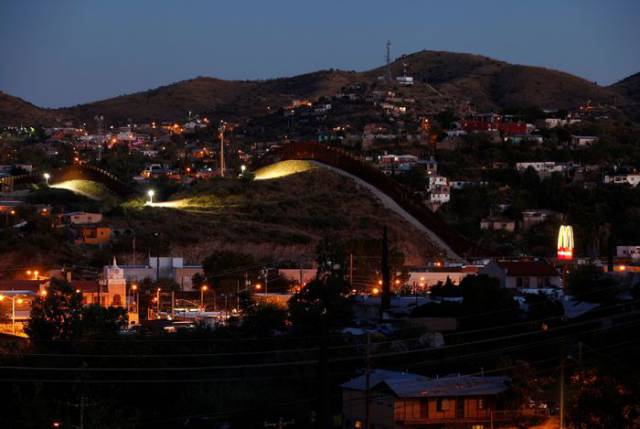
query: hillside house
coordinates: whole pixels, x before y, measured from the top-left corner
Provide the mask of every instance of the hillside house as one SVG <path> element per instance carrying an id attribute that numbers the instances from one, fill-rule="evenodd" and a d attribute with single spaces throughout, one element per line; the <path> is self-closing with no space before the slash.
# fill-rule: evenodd
<path id="1" fill-rule="evenodd" d="M 79 237 L 75 240 L 75 244 L 78 245 L 82 244 L 87 245 L 103 245 L 109 243 L 111 239 L 112 232 L 112 228 L 107 226 L 91 225 L 85 225 L 80 228 L 79 233 Z"/>
<path id="2" fill-rule="evenodd" d="M 595 136 L 571 135 L 571 144 L 576 147 L 586 147 L 591 145 L 599 141 L 599 138 Z"/>
<path id="3" fill-rule="evenodd" d="M 610 175 L 605 175 L 603 181 L 604 184 L 624 185 L 628 185 L 634 188 L 640 184 L 640 173 L 630 173 L 632 174 Z"/>
<path id="4" fill-rule="evenodd" d="M 71 225 L 85 225 L 96 224 L 102 222 L 103 216 L 101 213 L 97 213 L 77 211 L 78 212 L 71 212 L 65 213 L 61 215 L 61 219 L 64 224 Z"/>
<path id="5" fill-rule="evenodd" d="M 496 231 L 515 232 L 516 223 L 514 220 L 499 216 L 490 216 L 481 220 L 480 225 L 481 230 Z"/>
<path id="6" fill-rule="evenodd" d="M 567 166 L 563 164 L 558 164 L 555 162 L 548 161 L 546 162 L 520 162 L 516 163 L 516 170 L 521 173 L 524 173 L 528 168 L 532 168 L 538 175 L 542 179 L 547 177 L 554 173 L 563 173 L 567 170 Z"/>
<path id="7" fill-rule="evenodd" d="M 522 212 L 522 229 L 526 230 L 536 225 L 538 225 L 554 218 L 559 214 L 551 210 L 540 209 L 538 210 L 526 210 Z"/>

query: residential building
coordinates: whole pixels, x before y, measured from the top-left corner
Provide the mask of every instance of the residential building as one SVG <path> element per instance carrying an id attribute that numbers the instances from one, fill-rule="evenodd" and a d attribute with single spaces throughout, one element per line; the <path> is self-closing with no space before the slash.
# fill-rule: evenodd
<path id="1" fill-rule="evenodd" d="M 485 429 L 512 426 L 516 419 L 536 412 L 513 407 L 507 407 L 510 378 L 502 376 L 485 376 L 453 375 L 431 378 L 409 373 L 376 369 L 369 374 L 369 428 L 403 429 L 408 428 L 434 428 L 450 427 L 476 429 Z M 361 375 L 341 385 L 342 389 L 344 428 L 364 428 L 365 423 L 367 388 L 366 375 Z"/>
<path id="2" fill-rule="evenodd" d="M 85 212 L 79 211 L 77 212 L 71 212 L 65 213 L 61 215 L 61 219 L 63 223 L 73 225 L 81 225 L 96 224 L 101 222 L 104 216 L 100 213 Z"/>
<path id="3" fill-rule="evenodd" d="M 106 226 L 90 225 L 80 227 L 79 236 L 75 241 L 75 244 L 80 245 L 80 244 L 89 245 L 103 245 L 109 243 L 111 239 L 112 232 L 112 228 Z"/>
<path id="4" fill-rule="evenodd" d="M 488 113 L 484 114 L 476 114 L 462 121 L 461 126 L 466 132 L 483 131 L 495 131 L 510 135 L 521 134 L 526 134 L 527 130 L 527 126 L 526 122 L 520 120 L 516 117 L 511 115 L 500 115 L 493 113 Z"/>
<path id="5" fill-rule="evenodd" d="M 609 175 L 605 175 L 603 181 L 604 184 L 629 185 L 634 188 L 640 184 L 640 173 L 630 173 L 632 174 Z"/>
<path id="6" fill-rule="evenodd" d="M 502 287 L 516 290 L 523 293 L 559 293 L 562 286 L 562 278 L 559 272 L 551 265 L 546 261 L 538 259 L 539 260 L 499 260 L 491 261 L 480 270 L 478 274 L 484 274 L 498 279 Z"/>
<path id="7" fill-rule="evenodd" d="M 480 225 L 481 230 L 502 231 L 511 232 L 515 231 L 516 224 L 515 220 L 514 220 L 499 216 L 490 216 L 481 220 Z"/>
<path id="8" fill-rule="evenodd" d="M 599 141 L 599 137 L 593 136 L 571 135 L 571 144 L 577 147 L 584 147 L 589 146 Z"/>
<path id="9" fill-rule="evenodd" d="M 537 173 L 540 178 L 545 178 L 549 176 L 553 173 L 562 173 L 567 171 L 567 166 L 563 164 L 558 164 L 554 162 L 549 161 L 545 162 L 520 162 L 516 163 L 516 167 L 517 171 L 522 173 L 526 171 L 528 168 L 532 168 Z"/>
<path id="10" fill-rule="evenodd" d="M 632 246 L 628 245 L 626 246 L 616 246 L 616 256 L 619 258 L 629 258 L 635 262 L 640 262 L 640 246 Z"/>
<path id="11" fill-rule="evenodd" d="M 526 230 L 534 226 L 545 222 L 559 215 L 558 213 L 551 210 L 540 209 L 538 210 L 526 210 L 522 212 L 522 229 Z"/>

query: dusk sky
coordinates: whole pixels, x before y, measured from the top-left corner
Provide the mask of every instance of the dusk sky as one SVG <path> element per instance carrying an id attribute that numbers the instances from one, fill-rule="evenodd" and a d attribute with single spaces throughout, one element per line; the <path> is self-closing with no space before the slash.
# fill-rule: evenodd
<path id="1" fill-rule="evenodd" d="M 610 84 L 640 70 L 640 1 L 540 0 L 533 2 L 511 1 L 344 1 L 330 0 L 310 2 L 289 0 L 267 1 L 164 1 L 160 0 L 110 1 L 98 0 L 22 1 L 0 0 L 0 90 L 45 107 L 67 106 L 142 90 L 197 76 L 210 76 L 228 79 L 261 79 L 288 76 L 320 69 L 335 68 L 361 71 L 383 64 L 385 40 L 392 40 L 392 57 L 424 49 L 476 53 L 515 63 L 548 67 L 566 71 L 603 84 Z"/>

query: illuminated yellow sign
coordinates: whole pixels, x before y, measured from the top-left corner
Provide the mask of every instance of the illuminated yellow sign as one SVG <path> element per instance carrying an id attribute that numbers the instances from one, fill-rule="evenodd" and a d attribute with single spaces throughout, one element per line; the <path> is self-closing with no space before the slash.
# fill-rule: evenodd
<path id="1" fill-rule="evenodd" d="M 557 255 L 558 259 L 565 260 L 573 260 L 574 244 L 573 228 L 569 225 L 561 225 L 558 235 L 557 248 Z"/>

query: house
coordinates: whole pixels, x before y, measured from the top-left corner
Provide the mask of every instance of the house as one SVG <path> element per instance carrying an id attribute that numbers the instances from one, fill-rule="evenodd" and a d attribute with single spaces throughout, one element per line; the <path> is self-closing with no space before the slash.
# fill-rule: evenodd
<path id="1" fill-rule="evenodd" d="M 640 261 L 640 246 L 616 246 L 616 256 L 619 258 L 629 258 L 633 261 L 636 262 Z"/>
<path id="2" fill-rule="evenodd" d="M 522 212 L 522 229 L 526 230 L 536 225 L 540 224 L 557 216 L 558 214 L 551 210 L 539 209 L 541 210 L 526 210 Z"/>
<path id="3" fill-rule="evenodd" d="M 61 217 L 62 222 L 69 225 L 81 225 L 96 224 L 101 222 L 103 218 L 102 213 L 95 213 L 78 211 L 76 212 L 70 212 L 62 214 Z"/>
<path id="4" fill-rule="evenodd" d="M 481 230 L 500 231 L 513 232 L 515 231 L 516 223 L 515 221 L 504 217 L 498 216 L 490 216 L 481 220 L 480 225 Z"/>
<path id="5" fill-rule="evenodd" d="M 434 428 L 450 427 L 476 429 L 486 429 L 513 424 L 515 419 L 534 414 L 533 410 L 525 410 L 506 406 L 510 379 L 503 376 L 485 376 L 455 375 L 431 378 L 415 374 L 377 369 L 369 374 L 369 428 L 387 428 L 391 429 L 412 428 Z M 343 406 L 344 428 L 364 428 L 367 405 L 367 375 L 361 375 L 341 385 Z"/>
<path id="6" fill-rule="evenodd" d="M 599 137 L 593 136 L 571 135 L 571 144 L 577 147 L 584 147 L 589 146 L 599 141 Z"/>
<path id="7" fill-rule="evenodd" d="M 559 272 L 551 265 L 546 261 L 538 259 L 539 260 L 499 260 L 491 261 L 480 270 L 478 274 L 484 274 L 498 279 L 503 287 L 517 290 L 523 293 L 558 293 L 562 287 L 562 278 Z"/>
<path id="8" fill-rule="evenodd" d="M 461 124 L 461 128 L 468 132 L 482 132 L 495 131 L 510 135 L 519 134 L 526 134 L 527 130 L 527 124 L 516 117 L 512 115 L 500 115 L 493 113 L 486 113 L 484 114 L 477 114 L 463 120 Z"/>
<path id="9" fill-rule="evenodd" d="M 567 170 L 567 166 L 562 164 L 558 164 L 550 161 L 544 162 L 520 162 L 516 163 L 516 168 L 518 172 L 523 173 L 529 168 L 531 168 L 537 173 L 540 178 L 545 178 L 549 176 L 554 173 L 562 173 Z"/>
<path id="10" fill-rule="evenodd" d="M 544 140 L 543 136 L 535 134 L 517 134 L 505 139 L 505 141 L 509 141 L 514 144 L 527 143 L 543 144 Z"/>
<path id="11" fill-rule="evenodd" d="M 634 188 L 640 184 L 640 173 L 631 173 L 633 174 L 609 175 L 605 175 L 603 181 L 604 184 L 629 185 Z"/>
<path id="12" fill-rule="evenodd" d="M 80 227 L 80 237 L 75 240 L 75 244 L 78 245 L 82 244 L 89 245 L 101 245 L 109 243 L 111 239 L 112 232 L 112 228 L 107 226 L 88 225 Z"/>
<path id="13" fill-rule="evenodd" d="M 582 120 L 575 118 L 569 117 L 565 119 L 552 117 L 554 118 L 548 118 L 544 119 L 542 126 L 546 128 L 551 128 L 562 127 L 576 123 L 578 123 Z"/>

